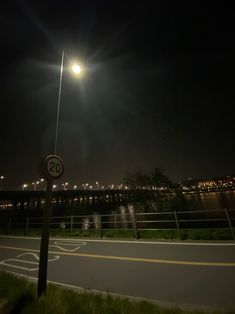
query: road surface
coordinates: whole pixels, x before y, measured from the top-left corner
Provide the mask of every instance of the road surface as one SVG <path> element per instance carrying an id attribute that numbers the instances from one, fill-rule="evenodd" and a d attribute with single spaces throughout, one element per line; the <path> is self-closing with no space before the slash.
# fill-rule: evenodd
<path id="1" fill-rule="evenodd" d="M 51 238 L 49 245 L 48 280 L 68 286 L 83 288 L 160 301 L 161 304 L 178 304 L 185 306 L 207 307 L 226 309 L 235 309 L 234 287 L 235 277 L 235 242 L 219 243 L 157 242 L 137 241 L 123 241 Z M 31 277 L 37 278 L 38 272 L 40 238 L 0 236 L 0 269 Z"/>

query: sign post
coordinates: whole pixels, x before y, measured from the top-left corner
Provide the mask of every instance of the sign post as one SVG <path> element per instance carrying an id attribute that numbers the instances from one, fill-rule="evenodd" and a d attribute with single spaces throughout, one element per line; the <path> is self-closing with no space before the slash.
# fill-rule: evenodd
<path id="1" fill-rule="evenodd" d="M 40 252 L 39 272 L 38 275 L 38 298 L 43 294 L 41 293 L 46 293 L 47 283 L 47 274 L 48 252 L 49 236 L 50 220 L 51 214 L 52 192 L 52 187 L 53 179 L 57 179 L 62 176 L 64 171 L 64 167 L 63 160 L 59 156 L 55 155 L 51 155 L 46 157 L 44 161 L 44 171 L 46 178 L 47 184 L 46 193 L 45 206 L 43 214 L 42 229 L 41 239 Z"/>

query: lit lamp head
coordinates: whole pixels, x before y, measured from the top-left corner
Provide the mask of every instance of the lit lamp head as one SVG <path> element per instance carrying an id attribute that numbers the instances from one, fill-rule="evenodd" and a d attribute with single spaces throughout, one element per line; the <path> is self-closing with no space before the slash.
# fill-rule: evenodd
<path id="1" fill-rule="evenodd" d="M 71 70 L 74 76 L 75 76 L 79 78 L 84 74 L 84 70 L 82 66 L 80 65 L 82 64 L 77 63 L 73 63 L 71 66 Z"/>

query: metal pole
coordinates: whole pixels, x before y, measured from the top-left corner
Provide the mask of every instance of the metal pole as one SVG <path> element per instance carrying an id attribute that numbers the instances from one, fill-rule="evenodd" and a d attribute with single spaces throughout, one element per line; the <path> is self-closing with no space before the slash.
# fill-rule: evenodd
<path id="1" fill-rule="evenodd" d="M 139 237 L 139 233 L 137 229 L 137 226 L 135 213 L 134 206 L 133 207 L 133 225 L 135 234 L 135 238 L 138 239 Z"/>
<path id="2" fill-rule="evenodd" d="M 27 235 L 29 227 L 29 217 L 27 217 L 26 220 L 26 226 L 25 231 L 25 235 Z"/>
<path id="3" fill-rule="evenodd" d="M 175 210 L 173 211 L 176 224 L 178 233 L 178 236 L 180 236 L 180 228 L 178 219 L 177 214 L 177 213 Z"/>
<path id="4" fill-rule="evenodd" d="M 46 293 L 47 283 L 47 269 L 48 255 L 49 233 L 50 219 L 51 213 L 52 191 L 52 180 L 48 178 L 47 182 L 46 195 L 45 206 L 43 214 L 43 223 L 41 239 L 40 254 L 39 270 L 38 277 L 38 297 L 39 297 L 43 294 L 41 293 Z"/>
<path id="5" fill-rule="evenodd" d="M 56 129 L 55 136 L 55 140 L 54 153 L 56 156 L 57 151 L 57 147 L 58 133 L 59 119 L 60 107 L 61 93 L 62 83 L 63 71 L 64 55 L 64 51 L 62 51 L 61 66 L 60 75 L 59 90 L 58 95 L 57 112 Z"/>
<path id="6" fill-rule="evenodd" d="M 8 234 L 12 233 L 11 232 L 12 220 L 13 219 L 9 218 L 8 225 Z"/>
<path id="7" fill-rule="evenodd" d="M 100 231 L 100 238 L 103 238 L 103 234 L 102 225 L 102 216 L 100 213 L 99 217 Z"/>
<path id="8" fill-rule="evenodd" d="M 229 226 L 232 236 L 232 237 L 235 241 L 235 237 L 232 224 L 231 221 L 227 208 L 223 209 L 225 210 L 225 213 Z"/>
<path id="9" fill-rule="evenodd" d="M 70 226 L 71 230 L 71 234 L 73 231 L 73 216 L 71 216 Z"/>

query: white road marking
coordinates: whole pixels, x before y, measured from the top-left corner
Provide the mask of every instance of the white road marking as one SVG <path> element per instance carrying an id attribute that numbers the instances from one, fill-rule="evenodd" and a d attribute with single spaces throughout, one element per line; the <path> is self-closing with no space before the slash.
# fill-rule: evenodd
<path id="1" fill-rule="evenodd" d="M 21 257 L 26 255 L 30 255 L 34 257 L 38 262 L 40 258 L 39 258 L 38 254 L 32 253 L 24 253 L 19 255 L 16 257 Z"/>
<path id="2" fill-rule="evenodd" d="M 28 271 L 37 271 L 39 268 L 39 257 L 36 253 L 32 253 L 28 252 L 30 253 L 25 253 L 15 256 L 18 258 L 14 258 L 6 259 L 0 262 L 0 265 Z M 36 261 L 30 261 L 26 259 L 18 259 L 21 257 L 26 255 L 29 255 L 34 257 Z M 24 264 L 33 265 L 37 265 L 37 267 L 35 268 L 31 268 L 24 266 L 26 267 L 19 265 L 15 265 L 14 262 L 20 263 L 24 265 Z M 56 261 L 57 260 L 61 257 L 57 255 L 54 256 L 56 257 L 49 259 L 48 258 L 48 262 Z M 12 261 L 13 263 L 13 264 L 11 263 Z"/>
<path id="3" fill-rule="evenodd" d="M 235 267 L 235 262 L 210 262 L 183 260 L 171 260 L 159 259 L 147 258 L 131 257 L 107 255 L 88 254 L 84 253 L 64 252 L 60 252 L 59 255 L 72 256 L 82 257 L 95 258 L 103 259 L 116 260 L 128 261 L 137 262 L 142 262 L 155 263 L 168 264 L 187 265 L 194 266 L 227 267 Z M 5 246 L 1 246 L 0 244 L 0 248 L 21 251 L 28 251 L 28 248 L 11 247 Z M 58 254 L 58 252 L 54 251 L 49 251 L 49 254 Z M 39 252 L 39 250 L 31 249 L 31 252 Z"/>
<path id="4" fill-rule="evenodd" d="M 51 247 L 55 247 L 65 252 L 73 252 L 77 250 L 82 246 L 86 245 L 86 242 L 72 242 L 72 244 L 69 240 L 68 242 L 66 241 L 55 241 L 54 244 L 50 244 L 49 246 Z M 72 247 L 71 246 L 75 248 L 68 249 L 70 248 L 65 248 L 68 247 Z M 65 247 L 63 247 L 64 245 Z"/>
<path id="5" fill-rule="evenodd" d="M 85 239 L 85 241 L 87 242 L 108 243 L 118 243 L 139 244 L 168 245 L 172 245 L 201 246 L 235 246 L 235 242 L 234 241 L 228 242 L 183 242 L 163 241 L 149 241 L 121 240 L 99 240 Z M 21 239 L 35 240 L 39 240 L 42 238 L 38 237 L 34 237 L 14 236 L 8 236 L 0 235 L 0 237 L 4 238 Z M 62 241 L 66 240 L 71 241 L 83 241 L 84 239 L 68 238 L 57 238 L 51 237 L 50 240 L 57 240 Z"/>
<path id="6" fill-rule="evenodd" d="M 28 271 L 34 271 L 38 270 L 38 264 L 39 266 L 38 262 L 27 261 L 25 260 L 17 259 L 13 258 L 11 259 L 7 259 L 0 262 L 0 266 L 1 265 L 14 268 Z M 37 265 L 37 267 L 35 268 L 31 268 L 25 267 L 18 265 L 11 264 L 11 262 L 19 262 L 23 264 Z"/>
<path id="7" fill-rule="evenodd" d="M 38 262 L 40 260 L 40 256 L 39 258 L 38 254 L 32 253 L 28 252 L 30 253 L 24 253 L 17 256 L 18 257 L 20 257 L 26 255 L 32 255 Z M 55 255 L 55 257 L 47 260 L 49 261 L 47 262 L 50 262 L 58 260 L 60 257 L 61 256 Z"/>
<path id="8" fill-rule="evenodd" d="M 80 248 L 81 247 L 76 247 L 73 249 L 67 249 L 62 247 L 58 245 L 49 245 L 50 247 L 54 247 L 61 250 L 61 251 L 68 252 L 73 252 Z"/>
<path id="9" fill-rule="evenodd" d="M 64 245 L 77 245 L 75 244 L 83 246 L 86 245 L 86 242 L 78 241 L 77 240 L 75 241 L 68 240 L 64 239 L 64 240 L 55 241 L 54 243 L 56 243 Z"/>

